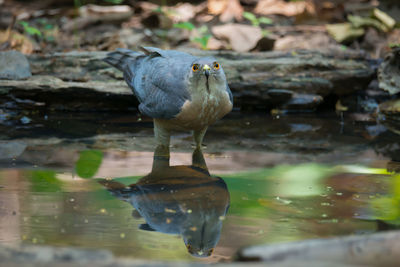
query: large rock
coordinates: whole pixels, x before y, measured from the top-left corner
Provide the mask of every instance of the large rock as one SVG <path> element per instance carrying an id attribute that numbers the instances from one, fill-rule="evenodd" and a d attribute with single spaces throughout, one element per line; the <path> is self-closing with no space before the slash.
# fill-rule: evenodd
<path id="1" fill-rule="evenodd" d="M 378 71 L 379 87 L 387 91 L 391 94 L 395 94 L 400 93 L 400 67 L 399 69 L 400 63 L 400 48 L 396 48 L 386 55 L 384 61 L 379 68 Z"/>
<path id="2" fill-rule="evenodd" d="M 380 121 L 389 129 L 398 134 L 400 134 L 400 99 L 395 99 L 383 103 L 379 105 L 379 113 L 384 116 L 380 116 Z"/>
<path id="3" fill-rule="evenodd" d="M 273 245 L 263 245 L 250 247 L 242 249 L 238 254 L 238 259 L 244 261 L 262 261 L 265 265 L 276 264 L 282 264 L 279 266 L 294 266 L 300 262 L 319 263 L 314 266 L 322 266 L 321 263 L 325 266 L 332 264 L 336 264 L 336 266 L 397 266 L 400 261 L 400 231 L 393 231 L 391 232 L 379 233 L 375 234 L 343 237 L 339 238 L 309 240 L 290 243 L 285 243 Z M 311 265 L 302 265 L 306 267 Z"/>
<path id="4" fill-rule="evenodd" d="M 235 99 L 235 106 L 242 108 L 275 108 L 293 110 L 311 110 L 324 103 L 325 99 L 333 95 L 340 97 L 352 94 L 358 90 L 364 90 L 376 73 L 370 61 L 365 59 L 365 55 L 352 51 L 336 51 L 320 52 L 314 51 L 278 52 L 242 53 L 227 51 L 213 51 L 187 50 L 197 56 L 214 56 L 223 66 Z M 27 81 L 0 81 L 0 96 L 12 91 L 14 96 L 24 99 L 43 102 L 49 107 L 56 108 L 52 102 L 67 98 L 77 100 L 82 93 L 87 97 L 96 97 L 96 102 L 114 108 L 126 107 L 115 102 L 111 96 L 122 96 L 131 95 L 130 91 L 123 81 L 122 73 L 101 60 L 105 57 L 106 52 L 70 52 L 44 55 L 31 55 L 29 60 L 33 70 L 34 77 Z M 134 96 L 129 96 L 130 102 L 128 106 L 132 108 L 131 102 L 137 103 Z M 62 109 L 71 102 L 64 101 Z M 89 100 L 81 98 L 82 103 Z"/>
<path id="5" fill-rule="evenodd" d="M 17 51 L 8 51 L 4 52 L 0 52 L 0 79 L 19 80 L 28 78 L 32 76 L 29 63 L 26 57 L 21 53 Z"/>

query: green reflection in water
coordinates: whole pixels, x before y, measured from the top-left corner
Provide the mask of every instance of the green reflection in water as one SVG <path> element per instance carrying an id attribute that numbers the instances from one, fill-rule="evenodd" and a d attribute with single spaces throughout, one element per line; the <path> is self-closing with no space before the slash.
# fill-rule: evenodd
<path id="1" fill-rule="evenodd" d="M 360 166 L 332 166 L 317 164 L 301 164 L 299 165 L 285 165 L 229 175 L 223 175 L 231 196 L 231 205 L 224 224 L 220 245 L 234 250 L 245 245 L 349 234 L 359 229 L 376 230 L 374 221 L 367 222 L 356 219 L 355 213 L 370 207 L 374 210 L 372 217 L 390 222 L 400 224 L 400 174 L 390 175 L 383 169 L 377 169 Z M 111 195 L 94 179 L 67 180 L 51 170 L 19 171 L 22 181 L 29 181 L 27 189 L 21 188 L 19 192 L 21 207 L 21 239 L 28 243 L 110 249 L 117 255 L 130 257 L 194 261 L 188 253 L 180 237 L 153 232 L 142 231 L 138 229 L 143 220 L 131 218 L 132 208 L 130 204 L 120 201 Z M 127 185 L 136 182 L 140 177 L 131 176 L 114 178 L 114 180 Z M 368 183 L 363 192 L 374 197 L 364 202 L 356 199 L 355 194 L 364 195 L 359 189 L 364 188 L 364 183 Z M 384 190 L 373 183 L 388 178 L 389 189 Z M 348 188 L 346 182 L 358 179 L 359 186 Z M 359 176 L 349 178 L 341 175 L 351 173 Z"/>
<path id="2" fill-rule="evenodd" d="M 80 152 L 80 156 L 76 164 L 75 170 L 78 175 L 83 178 L 91 178 L 95 175 L 101 164 L 103 159 L 103 152 L 98 150 L 85 150 Z"/>
<path id="3" fill-rule="evenodd" d="M 62 186 L 63 182 L 56 178 L 56 172 L 51 170 L 37 170 L 30 172 L 32 173 L 26 177 L 29 177 L 31 182 L 32 187 L 32 191 L 37 192 L 57 192 L 61 191 Z"/>
<path id="4" fill-rule="evenodd" d="M 381 220 L 388 224 L 396 226 L 400 226 L 400 174 L 396 174 L 391 176 L 390 183 L 390 190 L 388 195 L 375 198 L 370 201 L 370 205 L 374 219 Z"/>

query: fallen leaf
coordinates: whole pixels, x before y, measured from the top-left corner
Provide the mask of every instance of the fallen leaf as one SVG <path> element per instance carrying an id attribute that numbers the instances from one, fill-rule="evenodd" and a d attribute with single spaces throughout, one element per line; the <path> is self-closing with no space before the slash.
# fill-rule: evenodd
<path id="1" fill-rule="evenodd" d="M 3 46 L 4 43 L 7 42 L 7 49 L 13 49 L 19 51 L 24 54 L 30 54 L 34 51 L 36 46 L 38 45 L 34 43 L 34 41 L 27 37 L 19 33 L 12 31 L 11 32 L 7 31 L 0 31 L 0 43 Z"/>
<path id="2" fill-rule="evenodd" d="M 206 10 L 206 3 L 198 5 L 193 5 L 189 3 L 180 3 L 175 6 L 170 8 L 171 12 L 171 18 L 172 18 L 174 22 L 185 22 L 189 21 L 195 17 L 198 14 Z"/>
<path id="3" fill-rule="evenodd" d="M 384 24 L 377 20 L 373 18 L 364 17 L 352 15 L 349 15 L 347 18 L 354 28 L 360 28 L 373 27 L 382 32 L 388 32 L 390 29 Z"/>
<path id="4" fill-rule="evenodd" d="M 210 13 L 214 15 L 220 15 L 225 9 L 229 0 L 208 0 L 207 3 L 207 5 L 209 12 Z"/>
<path id="5" fill-rule="evenodd" d="M 223 40 L 219 40 L 213 37 L 211 37 L 208 41 L 207 45 L 207 49 L 212 50 L 222 50 L 227 48 L 227 44 Z"/>
<path id="6" fill-rule="evenodd" d="M 258 27 L 246 25 L 230 23 L 224 25 L 216 26 L 212 27 L 212 34 L 219 39 L 224 39 L 229 41 L 229 43 L 233 50 L 240 52 L 244 52 L 249 51 L 255 48 L 260 39 L 263 38 L 262 30 Z"/>
<path id="7" fill-rule="evenodd" d="M 342 43 L 351 41 L 361 36 L 366 32 L 363 28 L 354 28 L 351 23 L 339 23 L 337 24 L 327 24 L 326 27 L 327 31 L 338 43 Z"/>
<path id="8" fill-rule="evenodd" d="M 336 42 L 332 40 L 326 32 L 303 32 L 305 33 L 289 35 L 289 34 L 277 39 L 275 43 L 274 50 L 283 51 L 289 51 L 301 49 L 306 49 L 310 50 L 313 49 L 322 50 L 330 48 L 330 47 L 339 46 Z"/>
<path id="9" fill-rule="evenodd" d="M 311 14 L 315 14 L 315 9 L 313 4 L 309 1 L 304 1 L 286 2 L 282 0 L 260 0 L 254 10 L 255 13 L 265 15 L 269 15 L 273 14 L 282 15 L 290 17 L 291 16 L 295 16 L 307 12 Z"/>
<path id="10" fill-rule="evenodd" d="M 220 20 L 223 22 L 228 22 L 233 20 L 234 19 L 238 20 L 236 21 L 241 21 L 242 19 L 243 8 L 240 3 L 239 0 L 208 0 L 207 4 L 209 12 L 210 13 L 216 15 L 220 15 Z"/>
<path id="11" fill-rule="evenodd" d="M 67 23 L 62 26 L 63 30 L 69 31 L 82 29 L 86 27 L 100 22 L 102 23 L 109 22 L 113 23 L 118 22 L 122 22 L 130 19 L 133 14 L 133 11 L 131 7 L 126 5 L 102 6 L 92 4 L 88 4 L 83 6 L 79 8 L 79 14 L 80 16 L 67 22 Z"/>
<path id="12" fill-rule="evenodd" d="M 227 5 L 223 13 L 221 14 L 220 19 L 222 22 L 226 22 L 233 21 L 233 19 L 236 19 L 237 21 L 241 21 L 242 19 L 243 8 L 240 3 L 239 0 L 230 0 Z"/>
<path id="13" fill-rule="evenodd" d="M 393 29 L 396 23 L 396 22 L 394 19 L 384 12 L 376 8 L 373 11 L 373 16 L 383 23 L 386 26 L 390 29 Z"/>

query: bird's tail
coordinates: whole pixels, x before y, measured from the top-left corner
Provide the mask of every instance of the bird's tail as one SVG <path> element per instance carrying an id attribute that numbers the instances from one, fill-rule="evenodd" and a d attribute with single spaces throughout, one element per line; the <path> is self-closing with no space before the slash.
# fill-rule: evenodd
<path id="1" fill-rule="evenodd" d="M 131 60 L 135 60 L 140 56 L 142 56 L 145 54 L 141 52 L 137 52 L 127 49 L 119 48 L 114 51 L 107 54 L 106 58 L 102 59 L 104 61 L 118 69 L 122 71 L 124 70 L 126 66 Z"/>

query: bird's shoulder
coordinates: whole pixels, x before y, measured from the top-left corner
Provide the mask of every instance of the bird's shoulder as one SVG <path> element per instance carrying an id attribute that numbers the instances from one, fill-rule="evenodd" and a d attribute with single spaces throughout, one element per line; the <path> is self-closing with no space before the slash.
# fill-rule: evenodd
<path id="1" fill-rule="evenodd" d="M 141 63 L 141 69 L 137 70 L 133 86 L 134 90 L 140 101 L 139 109 L 146 115 L 155 118 L 161 118 L 170 119 L 180 112 L 181 108 L 186 100 L 190 99 L 190 95 L 188 91 L 187 77 L 186 76 L 189 69 L 190 71 L 190 65 L 194 57 L 188 54 L 177 51 L 162 50 L 155 48 L 146 48 L 148 57 Z"/>
<path id="2" fill-rule="evenodd" d="M 142 51 L 149 57 L 153 58 L 158 57 L 162 57 L 166 59 L 173 59 L 188 60 L 192 60 L 196 58 L 196 57 L 190 54 L 181 51 L 173 50 L 164 50 L 159 48 L 151 47 L 141 47 Z"/>

